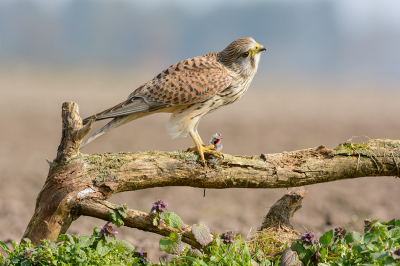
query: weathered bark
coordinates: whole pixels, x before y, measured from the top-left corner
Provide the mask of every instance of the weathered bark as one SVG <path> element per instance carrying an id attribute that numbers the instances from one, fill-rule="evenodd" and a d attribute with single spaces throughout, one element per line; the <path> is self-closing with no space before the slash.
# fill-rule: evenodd
<path id="1" fill-rule="evenodd" d="M 301 205 L 303 199 L 307 191 L 305 191 L 304 187 L 296 187 L 298 188 L 293 188 L 288 191 L 271 207 L 268 213 L 264 218 L 262 225 L 259 230 L 267 229 L 270 228 L 274 228 L 278 229 L 287 227 L 288 228 L 293 229 L 293 227 L 290 223 L 290 221 L 293 217 L 294 213 L 299 210 L 302 206 Z"/>
<path id="2" fill-rule="evenodd" d="M 386 140 L 371 140 L 365 143 L 343 143 L 333 150 L 322 147 L 260 156 L 233 156 L 225 154 L 225 159 L 209 157 L 205 167 L 201 164 L 197 155 L 187 151 L 163 152 L 158 151 L 131 153 L 80 154 L 79 145 L 85 134 L 89 131 L 94 119 L 82 128 L 82 121 L 78 113 L 78 106 L 74 103 L 64 103 L 62 115 L 63 119 L 63 133 L 57 156 L 51 164 L 47 180 L 38 196 L 35 212 L 23 237 L 28 238 L 36 245 L 43 239 L 55 240 L 60 233 L 66 232 L 71 223 L 81 215 L 89 215 L 107 220 L 100 205 L 111 207 L 102 201 L 119 192 L 156 187 L 173 186 L 187 186 L 205 188 L 274 188 L 293 187 L 367 176 L 399 176 L 400 141 Z M 147 219 L 131 209 L 132 215 L 126 225 L 165 235 L 173 229 L 148 227 Z M 183 238 L 187 243 L 192 244 L 188 238 Z"/>

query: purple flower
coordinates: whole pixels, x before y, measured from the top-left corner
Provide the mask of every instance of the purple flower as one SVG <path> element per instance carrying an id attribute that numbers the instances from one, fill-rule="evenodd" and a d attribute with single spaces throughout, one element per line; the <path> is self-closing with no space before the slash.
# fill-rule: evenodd
<path id="1" fill-rule="evenodd" d="M 321 256 L 320 252 L 317 251 L 312 257 L 311 255 L 310 261 L 315 263 L 316 262 L 320 261 L 321 257 Z"/>
<path id="2" fill-rule="evenodd" d="M 114 228 L 109 223 L 108 221 L 105 226 L 100 226 L 101 232 L 100 230 L 100 235 L 106 234 L 107 236 L 108 237 L 113 236 L 115 237 L 118 232 L 114 230 Z"/>
<path id="3" fill-rule="evenodd" d="M 168 205 L 168 203 L 166 203 L 162 200 L 159 199 L 159 200 L 153 203 L 152 204 L 152 208 L 150 212 L 154 214 L 159 213 L 160 213 L 164 212 L 166 208 Z"/>
<path id="4" fill-rule="evenodd" d="M 303 240 L 303 243 L 315 244 L 316 242 L 316 238 L 313 232 L 311 231 L 307 233 L 301 237 L 301 240 Z"/>
<path id="5" fill-rule="evenodd" d="M 392 250 L 390 251 L 392 258 L 393 256 L 394 255 L 400 256 L 400 248 L 399 248 L 395 250 Z"/>
<path id="6" fill-rule="evenodd" d="M 144 256 L 144 254 L 142 250 L 139 254 L 139 257 L 143 258 Z"/>
<path id="7" fill-rule="evenodd" d="M 164 226 L 165 224 L 165 222 L 164 221 L 160 219 L 158 222 L 160 226 L 161 225 Z"/>
<path id="8" fill-rule="evenodd" d="M 376 230 L 376 226 L 373 222 L 372 224 L 372 219 L 365 219 L 364 222 L 364 231 L 367 232 L 371 232 L 371 233 L 375 231 Z"/>
<path id="9" fill-rule="evenodd" d="M 338 227 L 334 228 L 334 237 L 336 238 L 340 237 L 338 238 L 343 239 L 347 232 L 345 228 L 346 227 Z"/>
<path id="10" fill-rule="evenodd" d="M 220 236 L 224 243 L 226 244 L 230 243 L 234 243 L 234 233 L 231 231 L 229 230 L 227 231 Z"/>

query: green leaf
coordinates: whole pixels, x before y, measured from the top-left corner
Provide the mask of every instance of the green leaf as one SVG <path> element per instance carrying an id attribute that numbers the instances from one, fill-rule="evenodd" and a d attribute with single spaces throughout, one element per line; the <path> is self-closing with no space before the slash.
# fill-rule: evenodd
<path id="1" fill-rule="evenodd" d="M 367 249 L 371 251 L 375 252 L 379 251 L 371 242 L 370 244 L 366 244 Z"/>
<path id="2" fill-rule="evenodd" d="M 170 247 L 169 247 L 171 240 L 167 237 L 162 237 L 159 242 L 160 249 L 164 251 L 169 254 L 170 254 Z"/>
<path id="3" fill-rule="evenodd" d="M 66 236 L 66 241 L 70 242 L 71 244 L 75 244 L 75 240 L 74 237 L 68 234 L 64 235 Z"/>
<path id="4" fill-rule="evenodd" d="M 393 239 L 397 239 L 400 238 L 400 227 L 396 228 L 395 228 L 386 232 L 386 235 L 391 238 Z"/>
<path id="5" fill-rule="evenodd" d="M 286 248 L 283 252 L 281 258 L 280 266 L 296 266 L 299 261 L 299 257 L 295 251 L 294 251 L 290 248 Z"/>
<path id="6" fill-rule="evenodd" d="M 211 231 L 210 230 L 204 223 L 200 222 L 199 225 L 195 224 L 193 225 L 191 230 L 197 242 L 203 247 L 204 247 L 211 243 L 212 241 Z"/>
<path id="7" fill-rule="evenodd" d="M 380 230 L 375 230 L 374 232 L 370 233 L 366 233 L 364 237 L 364 243 L 368 244 L 373 242 L 375 240 L 380 236 Z"/>
<path id="8" fill-rule="evenodd" d="M 125 203 L 120 206 L 124 209 L 125 213 L 126 212 L 130 209 L 129 208 L 127 204 Z"/>
<path id="9" fill-rule="evenodd" d="M 390 220 L 388 223 L 387 221 L 387 225 L 390 225 L 395 226 L 395 219 Z M 384 222 L 383 224 L 385 224 Z"/>
<path id="10" fill-rule="evenodd" d="M 320 237 L 319 242 L 326 247 L 328 247 L 333 237 L 333 230 L 334 229 L 330 230 L 325 233 Z"/>
<path id="11" fill-rule="evenodd" d="M 93 236 L 89 236 L 91 237 L 84 235 L 79 235 L 79 245 L 83 248 L 88 247 L 93 244 L 93 243 L 95 239 Z"/>
<path id="12" fill-rule="evenodd" d="M 182 249 L 181 240 L 181 235 L 178 234 L 174 232 L 171 232 L 169 236 L 169 239 L 168 237 L 164 237 L 160 239 L 159 245 L 161 250 L 165 251 L 167 253 L 176 255 L 180 253 Z"/>
<path id="13" fill-rule="evenodd" d="M 116 213 L 112 210 L 108 210 L 109 216 L 111 221 L 114 223 L 115 220 L 116 222 L 117 217 Z"/>
<path id="14" fill-rule="evenodd" d="M 84 251 L 79 249 L 80 250 L 76 250 L 75 253 L 75 258 L 77 261 L 77 262 L 81 263 L 85 262 L 87 257 L 85 252 Z"/>
<path id="15" fill-rule="evenodd" d="M 67 236 L 64 234 L 60 234 L 62 235 L 59 235 L 56 241 L 58 244 L 58 242 L 67 241 Z"/>
<path id="16" fill-rule="evenodd" d="M 125 253 L 132 253 L 134 250 L 135 249 L 133 245 L 132 245 L 128 242 L 124 240 L 117 240 L 114 242 L 114 246 L 117 247 L 119 247 L 123 249 Z"/>
<path id="17" fill-rule="evenodd" d="M 395 226 L 400 227 L 400 220 L 396 220 L 395 222 Z"/>
<path id="18" fill-rule="evenodd" d="M 197 263 L 202 266 L 208 266 L 208 264 L 207 264 L 202 260 L 195 258 L 186 256 L 182 256 L 180 257 L 194 262 Z"/>
<path id="19" fill-rule="evenodd" d="M 364 253 L 369 252 L 369 249 L 368 249 L 366 244 L 362 244 L 355 246 L 354 249 L 355 250 L 361 253 Z"/>
<path id="20" fill-rule="evenodd" d="M 127 214 L 122 210 L 118 209 L 118 212 L 121 217 L 126 218 L 127 216 Z"/>
<path id="21" fill-rule="evenodd" d="M 308 250 L 304 248 L 301 244 L 297 242 L 297 243 L 294 244 L 290 249 L 294 251 L 297 251 L 297 253 L 300 259 L 303 260 L 308 254 Z"/>
<path id="22" fill-rule="evenodd" d="M 363 236 L 360 234 L 356 232 L 347 232 L 345 236 L 345 242 L 348 244 L 355 242 L 357 242 L 361 243 L 363 240 Z"/>
<path id="23" fill-rule="evenodd" d="M 249 250 L 246 242 L 243 247 L 243 251 L 242 255 L 243 261 L 249 261 L 250 259 L 250 255 Z"/>
<path id="24" fill-rule="evenodd" d="M 323 248 L 322 247 L 319 251 L 321 255 L 321 258 L 322 260 L 326 258 L 325 257 L 327 253 L 327 249 Z"/>
<path id="25" fill-rule="evenodd" d="M 360 233 L 356 232 L 351 232 L 352 235 L 354 240 L 360 243 L 362 243 L 364 240 L 364 238 Z"/>
<path id="26" fill-rule="evenodd" d="M 164 220 L 165 221 L 169 220 L 169 212 L 167 211 L 165 211 L 159 214 L 160 219 Z"/>
<path id="27" fill-rule="evenodd" d="M 347 232 L 344 239 L 345 239 L 346 244 L 349 244 L 355 242 L 355 240 L 352 233 L 351 232 Z"/>
<path id="28" fill-rule="evenodd" d="M 2 248 L 7 254 L 7 256 L 10 256 L 12 252 L 11 251 L 6 244 L 1 241 L 0 242 L 0 248 Z"/>
<path id="29" fill-rule="evenodd" d="M 158 222 L 156 216 L 153 220 L 153 226 L 158 226 Z"/>
<path id="30" fill-rule="evenodd" d="M 113 243 L 115 240 L 115 236 L 114 235 L 108 236 L 105 234 L 104 237 L 105 239 L 107 244 Z"/>
<path id="31" fill-rule="evenodd" d="M 386 266 L 398 266 L 398 265 L 394 259 L 390 257 L 386 257 L 384 264 Z"/>
<path id="32" fill-rule="evenodd" d="M 99 234 L 101 230 L 97 227 L 94 227 L 93 231 L 93 235 L 98 235 Z"/>
<path id="33" fill-rule="evenodd" d="M 98 242 L 96 249 L 97 253 L 101 256 L 104 256 L 110 252 L 111 248 L 112 247 L 104 243 L 105 242 L 101 240 L 101 241 Z"/>
<path id="34" fill-rule="evenodd" d="M 373 261 L 378 260 L 388 255 L 388 252 L 386 251 L 381 251 L 383 252 L 378 252 L 372 253 L 370 254 L 373 260 Z"/>
<path id="35" fill-rule="evenodd" d="M 201 251 L 197 249 L 190 248 L 189 250 L 188 248 L 186 255 L 192 257 L 203 257 L 203 255 Z"/>
<path id="36" fill-rule="evenodd" d="M 124 225 L 124 223 L 120 216 L 117 216 L 117 218 L 115 222 L 113 223 L 118 227 L 119 227 L 123 225 Z"/>
<path id="37" fill-rule="evenodd" d="M 270 266 L 271 265 L 271 261 L 267 260 L 263 261 L 262 260 L 259 264 L 259 266 Z"/>
<path id="38" fill-rule="evenodd" d="M 173 212 L 170 212 L 169 215 L 169 225 L 174 228 L 175 228 L 179 229 L 178 228 L 183 225 L 183 223 L 180 217 Z"/>

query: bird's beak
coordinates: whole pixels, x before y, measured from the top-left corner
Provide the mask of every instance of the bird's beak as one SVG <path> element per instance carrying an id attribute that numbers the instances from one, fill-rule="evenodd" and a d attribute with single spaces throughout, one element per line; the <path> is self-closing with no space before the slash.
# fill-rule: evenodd
<path id="1" fill-rule="evenodd" d="M 263 51 L 266 51 L 266 49 L 263 45 L 259 45 L 259 50 L 258 48 L 257 53 L 259 53 Z"/>
<path id="2" fill-rule="evenodd" d="M 253 57 L 253 59 L 255 55 L 261 52 L 266 50 L 266 48 L 264 46 L 257 43 L 256 44 L 254 50 Z"/>

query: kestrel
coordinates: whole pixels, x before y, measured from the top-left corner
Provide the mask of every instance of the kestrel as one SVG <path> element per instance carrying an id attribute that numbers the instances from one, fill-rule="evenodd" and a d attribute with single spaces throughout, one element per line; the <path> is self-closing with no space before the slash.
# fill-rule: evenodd
<path id="1" fill-rule="evenodd" d="M 166 125 L 166 129 L 172 138 L 191 136 L 195 144 L 194 148 L 199 154 L 202 162 L 205 164 L 204 153 L 222 156 L 220 152 L 213 150 L 213 146 L 205 146 L 197 131 L 200 119 L 205 115 L 234 102 L 242 97 L 249 87 L 257 70 L 260 59 L 260 53 L 266 50 L 264 46 L 260 45 L 252 37 L 246 37 L 235 40 L 220 52 L 215 52 L 185 60 L 170 66 L 155 77 L 132 92 L 125 101 L 100 113 L 96 114 L 96 121 L 105 119 L 113 118 L 110 122 L 81 144 L 81 148 L 111 130 L 136 119 L 152 114 L 163 112 L 172 114 Z M 83 120 L 84 125 L 90 121 L 91 116 Z"/>

